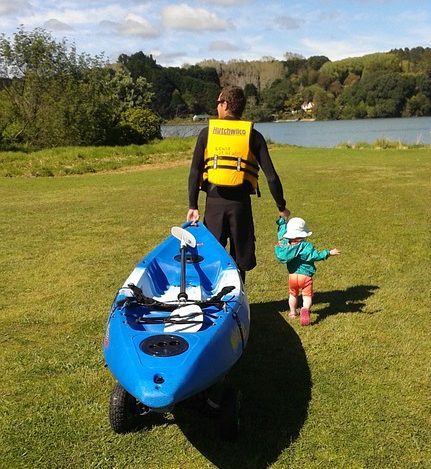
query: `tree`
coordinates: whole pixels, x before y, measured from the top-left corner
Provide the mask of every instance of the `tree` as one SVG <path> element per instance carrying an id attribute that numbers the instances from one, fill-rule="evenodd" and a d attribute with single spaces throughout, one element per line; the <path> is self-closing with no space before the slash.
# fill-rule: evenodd
<path id="1" fill-rule="evenodd" d="M 144 109 L 148 107 L 153 95 L 151 88 L 147 81 L 139 76 L 135 81 L 127 70 L 121 67 L 111 68 L 101 56 L 91 57 L 85 54 L 78 55 L 74 45 L 69 46 L 66 41 L 57 42 L 45 31 L 39 28 L 29 33 L 20 28 L 11 41 L 2 35 L 0 41 L 0 77 L 9 79 L 2 91 L 2 98 L 6 115 L 0 118 L 0 123 L 4 140 L 10 143 L 25 143 L 35 147 L 41 147 L 75 145 L 92 145 L 117 143 L 114 138 L 120 134 L 116 130 L 120 122 L 124 118 L 123 113 L 130 109 Z M 147 114 L 148 123 L 150 130 L 155 120 Z M 141 115 L 140 126 L 142 127 L 144 117 Z"/>
<path id="2" fill-rule="evenodd" d="M 9 84 L 4 89 L 9 105 L 6 133 L 11 141 L 28 143 L 34 146 L 51 146 L 74 143 L 77 139 L 76 126 L 66 127 L 65 118 L 68 108 L 72 106 L 78 94 L 78 83 L 88 81 L 91 69 L 103 67 L 105 61 L 100 57 L 92 58 L 84 54 L 78 55 L 74 46 L 69 49 L 65 40 L 57 42 L 45 31 L 38 28 L 31 32 L 25 32 L 21 27 L 11 40 L 2 35 L 0 39 L 0 77 L 9 79 Z"/>
<path id="3" fill-rule="evenodd" d="M 133 78 L 143 77 L 151 84 L 154 94 L 151 104 L 152 110 L 163 118 L 169 119 L 177 116 L 179 112 L 184 115 L 188 113 L 208 113 L 212 111 L 219 92 L 219 79 L 215 68 L 197 65 L 180 68 L 172 67 L 164 68 L 157 64 L 151 56 L 146 56 L 142 51 L 131 56 L 121 54 L 118 60 L 131 73 Z M 189 94 L 193 95 L 192 100 Z"/>
<path id="4" fill-rule="evenodd" d="M 152 87 L 144 77 L 139 76 L 135 79 L 132 78 L 131 74 L 122 67 L 118 68 L 112 78 L 112 92 L 117 95 L 120 103 L 123 109 L 139 107 L 149 107 L 153 98 L 154 94 L 152 91 Z"/>
<path id="5" fill-rule="evenodd" d="M 175 90 L 172 96 L 170 107 L 174 113 L 174 117 L 185 116 L 188 114 L 188 107 L 180 93 L 179 90 Z"/>
<path id="6" fill-rule="evenodd" d="M 247 99 L 248 98 L 253 97 L 257 102 L 258 98 L 258 91 L 255 85 L 251 83 L 249 83 L 245 85 L 244 89 L 244 93 Z"/>
<path id="7" fill-rule="evenodd" d="M 332 93 L 326 92 L 322 90 L 317 90 L 313 98 L 313 103 L 315 104 L 314 113 L 317 120 L 334 120 L 338 118 L 338 110 L 336 106 L 334 96 Z"/>
<path id="8" fill-rule="evenodd" d="M 344 117 L 354 114 L 354 117 L 362 117 L 364 106 L 367 110 L 367 117 L 397 117 L 402 116 L 407 100 L 415 94 L 416 86 L 416 80 L 414 76 L 397 73 L 390 73 L 383 71 L 381 72 L 367 73 L 361 80 L 351 86 L 344 88 L 340 96 L 339 103 L 343 108 L 342 115 Z M 356 106 L 358 109 L 358 114 L 353 110 Z"/>
<path id="9" fill-rule="evenodd" d="M 327 62 L 329 62 L 329 58 L 325 56 L 313 56 L 308 58 L 308 64 L 311 69 L 317 71 Z"/>
<path id="10" fill-rule="evenodd" d="M 161 138 L 161 134 L 160 129 L 161 119 L 148 109 L 136 108 L 129 108 L 122 113 L 120 121 L 116 130 L 118 135 L 117 141 L 121 144 L 145 144 L 152 140 Z"/>
<path id="11" fill-rule="evenodd" d="M 283 54 L 283 58 L 287 61 L 291 60 L 299 59 L 301 60 L 306 58 L 303 55 L 296 53 L 288 51 Z"/>
<path id="12" fill-rule="evenodd" d="M 421 93 L 417 93 L 419 94 L 413 96 L 407 100 L 406 106 L 404 114 L 406 116 L 424 116 L 431 115 L 431 99 Z"/>
<path id="13" fill-rule="evenodd" d="M 421 93 L 429 99 L 431 99 L 431 74 L 429 77 L 425 74 L 419 74 L 415 76 L 416 82 L 416 86 L 418 93 Z"/>

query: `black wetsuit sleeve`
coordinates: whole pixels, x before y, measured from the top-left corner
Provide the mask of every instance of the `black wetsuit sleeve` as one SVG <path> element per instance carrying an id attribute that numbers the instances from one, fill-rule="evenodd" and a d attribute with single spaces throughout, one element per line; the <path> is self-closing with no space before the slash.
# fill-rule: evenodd
<path id="1" fill-rule="evenodd" d="M 269 154 L 268 148 L 265 140 L 261 133 L 253 129 L 250 143 L 250 147 L 260 166 L 266 177 L 270 191 L 279 211 L 283 211 L 286 207 L 286 202 L 284 198 L 282 185 Z"/>
<path id="2" fill-rule="evenodd" d="M 198 200 L 200 187 L 201 175 L 203 174 L 204 164 L 204 156 L 206 144 L 208 136 L 208 128 L 204 128 L 200 133 L 197 139 L 194 151 L 190 168 L 188 183 L 189 209 L 198 209 Z"/>

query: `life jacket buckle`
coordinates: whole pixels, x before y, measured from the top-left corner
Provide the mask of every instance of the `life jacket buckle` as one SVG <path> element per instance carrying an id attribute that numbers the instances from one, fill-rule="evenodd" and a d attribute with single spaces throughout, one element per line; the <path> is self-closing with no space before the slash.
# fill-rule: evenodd
<path id="1" fill-rule="evenodd" d="M 213 169 L 216 169 L 217 167 L 218 155 L 214 155 L 213 158 Z"/>
<path id="2" fill-rule="evenodd" d="M 237 159 L 237 165 L 236 170 L 239 171 L 241 170 L 241 159 L 239 156 Z"/>

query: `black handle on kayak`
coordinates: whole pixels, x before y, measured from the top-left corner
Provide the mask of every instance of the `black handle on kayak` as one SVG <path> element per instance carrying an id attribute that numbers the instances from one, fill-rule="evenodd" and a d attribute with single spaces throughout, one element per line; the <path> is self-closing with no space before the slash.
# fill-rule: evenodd
<path id="1" fill-rule="evenodd" d="M 186 245 L 180 248 L 181 255 L 181 269 L 180 288 L 180 292 L 177 297 L 180 302 L 182 300 L 187 302 L 188 296 L 186 292 L 186 280 L 185 276 L 186 270 L 186 255 L 187 245 Z"/>

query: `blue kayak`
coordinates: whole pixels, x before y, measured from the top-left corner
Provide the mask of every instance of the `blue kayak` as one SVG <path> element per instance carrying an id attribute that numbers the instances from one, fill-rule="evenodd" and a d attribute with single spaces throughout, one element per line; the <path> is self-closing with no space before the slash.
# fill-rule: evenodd
<path id="1" fill-rule="evenodd" d="M 127 412 L 127 398 L 136 400 L 140 406 L 140 415 L 152 411 L 163 413 L 169 411 L 178 403 L 210 387 L 222 378 L 242 355 L 248 339 L 250 323 L 250 310 L 242 281 L 236 263 L 202 223 L 194 225 L 189 224 L 172 228 L 171 235 L 140 261 L 117 293 L 110 312 L 104 342 L 104 354 L 107 366 L 118 382 L 114 389 L 116 405 L 124 406 L 120 413 Z"/>

